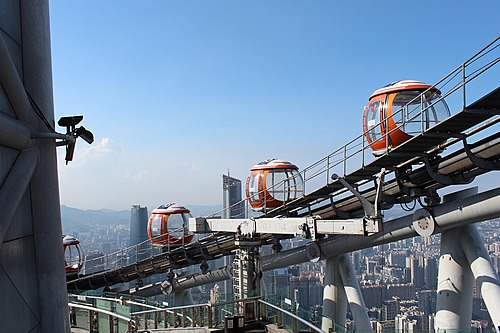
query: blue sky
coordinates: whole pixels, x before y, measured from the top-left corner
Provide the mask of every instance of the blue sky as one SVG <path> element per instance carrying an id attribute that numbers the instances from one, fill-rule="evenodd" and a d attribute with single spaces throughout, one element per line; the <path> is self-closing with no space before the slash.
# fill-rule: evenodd
<path id="1" fill-rule="evenodd" d="M 498 17 L 500 1 L 262 1 L 180 1 L 112 0 L 60 1 L 52 0 L 50 4 L 54 96 L 56 118 L 67 115 L 84 115 L 83 125 L 94 133 L 95 141 L 91 146 L 79 140 L 73 161 L 64 166 L 64 149 L 58 149 L 61 204 L 84 209 L 129 209 L 132 204 L 147 205 L 151 209 L 162 203 L 177 202 L 187 206 L 222 204 L 221 175 L 230 171 L 233 176 L 245 181 L 252 165 L 269 158 L 279 158 L 291 161 L 303 168 L 326 155 L 361 133 L 362 111 L 371 92 L 389 83 L 401 79 L 416 79 L 433 84 L 499 35 Z"/>

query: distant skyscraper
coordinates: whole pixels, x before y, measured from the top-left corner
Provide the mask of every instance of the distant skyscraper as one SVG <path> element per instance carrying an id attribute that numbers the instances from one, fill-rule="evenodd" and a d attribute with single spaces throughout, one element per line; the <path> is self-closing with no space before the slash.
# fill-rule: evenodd
<path id="1" fill-rule="evenodd" d="M 242 199 L 242 186 L 240 180 L 232 177 L 228 175 L 223 175 L 223 218 L 245 218 L 245 203 Z M 219 266 L 229 266 L 235 257 L 231 255 L 232 256 L 226 256 L 221 260 L 217 260 L 215 264 Z M 230 294 L 232 291 L 232 280 L 225 280 L 222 287 L 223 287 L 222 294 Z"/>
<path id="2" fill-rule="evenodd" d="M 424 262 L 425 268 L 425 285 L 427 289 L 437 289 L 437 288 L 438 267 L 436 258 L 425 258 Z"/>
<path id="3" fill-rule="evenodd" d="M 142 207 L 139 205 L 133 205 L 131 209 L 130 232 L 130 239 L 129 246 L 136 245 L 145 242 L 148 238 L 147 230 L 148 218 L 148 212 L 147 207 Z M 149 255 L 146 252 L 144 258 L 137 258 L 139 260 L 144 259 Z M 149 248 L 150 246 L 149 244 L 145 245 Z M 135 260 L 136 258 L 132 258 Z"/>
<path id="4" fill-rule="evenodd" d="M 358 251 L 356 251 L 351 253 L 351 259 L 353 267 L 356 273 L 360 274 L 360 252 Z"/>
<path id="5" fill-rule="evenodd" d="M 242 200 L 242 185 L 240 180 L 229 176 L 230 175 L 223 175 L 223 198 L 224 218 L 245 218 L 245 204 Z"/>
<path id="6" fill-rule="evenodd" d="M 422 288 L 424 285 L 424 270 L 422 266 L 423 265 L 419 265 L 419 258 L 415 258 L 413 255 L 410 257 L 411 265 L 411 283 L 413 283 L 414 284 L 416 288 Z"/>
<path id="7" fill-rule="evenodd" d="M 148 214 L 147 207 L 142 207 L 139 205 L 133 205 L 131 209 L 130 232 L 130 238 L 129 247 L 143 243 L 143 245 L 134 249 L 129 252 L 129 264 L 138 261 L 145 259 L 152 254 L 147 250 L 152 246 L 148 243 L 144 243 L 148 238 L 147 230 L 148 218 Z M 150 278 L 142 280 L 140 279 L 134 282 L 130 282 L 129 286 L 132 288 L 142 284 L 150 282 Z"/>

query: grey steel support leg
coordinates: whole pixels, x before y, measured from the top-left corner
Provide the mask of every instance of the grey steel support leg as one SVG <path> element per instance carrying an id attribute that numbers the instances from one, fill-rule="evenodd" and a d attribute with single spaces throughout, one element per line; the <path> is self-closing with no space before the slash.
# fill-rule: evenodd
<path id="1" fill-rule="evenodd" d="M 367 312 L 366 307 L 357 278 L 351 263 L 350 256 L 347 254 L 343 254 L 339 256 L 338 267 L 347 299 L 352 313 L 356 328 L 356 330 L 366 332 L 372 330 L 369 317 Z"/>
<path id="2" fill-rule="evenodd" d="M 185 289 L 174 292 L 174 306 L 181 306 L 194 304 L 192 296 L 191 291 L 190 289 Z"/>
<path id="3" fill-rule="evenodd" d="M 470 225 L 463 227 L 460 240 L 463 249 L 471 268 L 473 274 L 489 312 L 491 318 L 497 332 L 500 332 L 500 284 L 499 279 L 492 264 L 489 256 L 484 246 L 484 242 L 475 225 Z"/>
<path id="4" fill-rule="evenodd" d="M 437 310 L 435 324 L 435 328 L 440 331 L 447 330 L 459 330 L 470 329 L 472 314 L 472 298 L 473 276 L 466 258 L 459 241 L 462 228 L 454 228 L 443 232 L 441 238 L 441 256 L 439 262 L 438 278 L 437 301 Z"/>
<path id="5" fill-rule="evenodd" d="M 347 299 L 346 295 L 338 267 L 339 257 L 337 256 L 326 259 L 326 270 L 324 284 L 323 309 L 322 330 L 326 332 L 333 331 L 335 328 L 335 323 L 345 326 L 346 315 L 347 311 Z"/>

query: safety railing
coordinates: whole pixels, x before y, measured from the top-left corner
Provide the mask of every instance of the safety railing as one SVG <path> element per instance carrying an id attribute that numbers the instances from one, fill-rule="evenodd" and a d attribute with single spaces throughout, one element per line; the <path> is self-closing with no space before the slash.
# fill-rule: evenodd
<path id="1" fill-rule="evenodd" d="M 433 85 L 426 91 L 392 114 L 378 122 L 374 126 L 389 128 L 388 124 L 391 119 L 402 119 L 395 128 L 383 134 L 387 149 L 384 154 L 390 153 L 391 147 L 390 137 L 393 132 L 408 124 L 418 122 L 421 134 L 428 129 L 426 114 L 428 110 L 444 98 L 451 110 L 465 110 L 470 96 L 479 97 L 478 93 L 484 93 L 485 74 L 500 62 L 500 36 L 496 39 Z M 372 153 L 369 143 L 366 138 L 371 129 L 369 129 L 328 155 L 305 168 L 299 173 L 303 180 L 303 191 L 304 195 L 311 193 L 308 189 L 316 189 L 331 183 L 333 174 L 344 176 L 350 172 L 364 167 L 376 158 Z M 425 94 L 436 87 L 441 93 L 441 97 L 437 99 L 431 104 L 425 103 Z M 291 180 L 286 178 L 283 182 L 277 183 L 274 187 L 282 187 Z M 493 72 L 493 78 L 488 78 L 497 86 L 498 81 Z M 212 216 L 223 215 L 224 209 L 211 215 Z M 420 101 L 416 109 L 413 105 L 416 100 Z M 267 196 L 262 194 L 264 201 Z M 263 212 L 264 216 L 266 212 L 264 208 Z M 473 85 L 477 82 L 478 87 Z M 271 191 L 272 187 L 266 190 Z M 233 205 L 240 205 L 240 202 Z"/>
<path id="2" fill-rule="evenodd" d="M 324 333 L 324 331 L 317 326 L 317 323 L 314 318 L 310 318 L 306 319 L 291 311 L 287 310 L 282 307 L 263 300 L 258 300 L 261 307 L 261 313 L 262 317 L 269 321 L 273 323 L 279 328 L 290 330 L 293 332 L 302 332 L 306 331 L 311 332 L 317 332 Z"/>
<path id="3" fill-rule="evenodd" d="M 92 333 L 94 332 L 107 333 L 133 333 L 137 332 L 137 326 L 135 321 L 131 318 L 117 312 L 116 308 L 104 309 L 86 304 L 74 303 L 69 302 L 68 304 L 70 313 L 70 323 L 72 327 L 85 329 Z"/>
<path id="4" fill-rule="evenodd" d="M 244 316 L 236 314 L 246 309 L 248 314 L 246 318 L 250 318 L 255 319 L 256 307 L 256 302 L 261 297 L 250 297 L 248 298 L 235 300 L 226 302 L 210 303 L 173 307 L 158 309 L 150 309 L 142 311 L 133 312 L 130 314 L 137 324 L 140 329 L 153 329 L 191 327 L 221 328 L 229 324 L 237 326 L 245 321 Z M 249 314 L 250 310 L 252 314 Z"/>
<path id="5" fill-rule="evenodd" d="M 81 273 L 84 275 L 120 268 L 138 263 L 140 261 L 185 245 L 184 242 L 184 238 L 182 238 L 182 243 L 174 245 L 170 244 L 166 244 L 162 246 L 153 245 L 150 239 L 143 242 L 109 254 L 95 253 L 97 254 L 91 254 L 87 257 L 92 257 L 83 261 L 83 269 Z M 187 226 L 186 226 L 170 232 L 183 232 L 186 230 Z M 161 235 L 155 238 L 165 237 L 165 235 Z"/>
<path id="6" fill-rule="evenodd" d="M 283 329 L 293 333 L 300 332 L 325 332 L 320 328 L 322 319 L 314 312 L 306 311 L 298 307 L 294 302 L 282 303 L 282 299 L 275 295 L 268 294 L 264 299 L 259 296 L 236 300 L 231 300 L 214 304 L 208 303 L 193 305 L 164 308 L 128 299 L 104 297 L 73 295 L 69 295 L 70 321 L 72 327 L 88 330 L 89 332 L 116 333 L 150 332 L 156 330 L 175 330 L 180 328 L 205 329 L 223 329 L 228 332 L 237 332 L 257 323 L 261 325 L 274 325 L 279 329 Z M 350 333 L 354 332 L 373 333 L 375 330 L 363 331 L 350 329 L 337 323 L 333 323 L 333 332 Z M 391 333 L 405 332 L 407 330 L 397 329 L 393 320 L 392 325 L 388 321 L 389 328 L 378 330 L 382 332 Z M 419 329 L 415 327 L 411 332 L 424 333 L 439 333 L 442 331 L 429 329 Z M 472 328 L 465 330 L 456 330 L 456 332 L 477 333 L 485 329 Z M 146 310 L 137 311 L 138 307 Z M 453 329 L 445 332 L 455 332 Z"/>
<path id="7" fill-rule="evenodd" d="M 293 332 L 324 332 L 321 328 L 322 317 L 315 312 L 308 311 L 301 308 L 294 302 L 287 302 L 277 295 L 266 294 L 265 298 L 258 296 L 220 302 L 163 308 L 145 303 L 144 299 L 136 299 L 73 295 L 69 295 L 70 321 L 72 327 L 84 329 L 90 332 L 110 333 L 149 332 L 155 330 L 175 330 L 181 328 L 196 328 L 221 329 L 230 332 L 242 331 L 250 325 L 260 324 L 267 325 L 273 324 L 278 328 Z M 351 333 L 355 332 L 372 333 L 375 331 L 368 331 L 352 330 L 333 322 L 333 332 Z M 423 330 L 415 328 L 412 332 L 431 333 L 440 333 L 436 330 Z M 382 332 L 392 333 L 401 331 L 394 327 L 389 329 L 383 329 Z M 469 330 L 460 330 L 460 332 L 477 333 L 477 329 L 473 328 Z"/>

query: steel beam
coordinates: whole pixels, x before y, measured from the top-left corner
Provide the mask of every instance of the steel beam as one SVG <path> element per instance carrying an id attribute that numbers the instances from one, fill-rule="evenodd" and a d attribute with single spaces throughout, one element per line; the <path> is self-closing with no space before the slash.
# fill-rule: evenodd
<path id="1" fill-rule="evenodd" d="M 2 35 L 0 33 L 0 81 L 6 93 L 15 113 L 19 120 L 21 120 L 33 127 L 36 127 L 37 121 L 24 86 L 13 62 Z"/>
<path id="2" fill-rule="evenodd" d="M 36 140 L 33 140 L 31 136 L 32 128 L 25 123 L 21 121 L 15 119 L 1 112 L 0 113 L 0 145 L 16 150 L 23 150 L 31 147 L 36 144 Z"/>
<path id="3" fill-rule="evenodd" d="M 172 282 L 166 280 L 161 282 L 159 282 L 142 287 L 132 289 L 130 293 L 137 296 L 145 297 L 149 297 L 162 294 L 171 294 L 171 293 L 204 285 L 226 280 L 232 278 L 232 268 L 231 265 L 209 271 L 205 273 L 198 273 L 185 277 L 174 278 Z"/>
<path id="4" fill-rule="evenodd" d="M 0 207 L 3 207 L 0 211 L 0 244 L 2 244 L 11 222 L 28 187 L 38 163 L 39 155 L 39 150 L 36 148 L 32 148 L 27 150 L 22 151 L 19 155 L 6 178 L 0 188 Z"/>
<path id="5" fill-rule="evenodd" d="M 500 217 L 500 189 L 494 189 L 467 198 L 446 203 L 441 204 L 433 208 L 433 215 L 437 225 L 435 233 L 439 233 L 446 229 L 450 229 L 472 223 Z M 341 236 L 322 239 L 315 242 L 320 246 L 322 259 L 341 254 L 413 237 L 418 235 L 412 225 L 413 221 L 413 214 L 412 214 L 383 223 L 383 230 L 376 234 L 366 237 L 358 236 Z M 294 249 L 280 252 L 271 256 L 262 257 L 262 266 L 264 271 L 275 269 L 301 263 L 308 261 L 306 246 L 302 246 Z"/>

